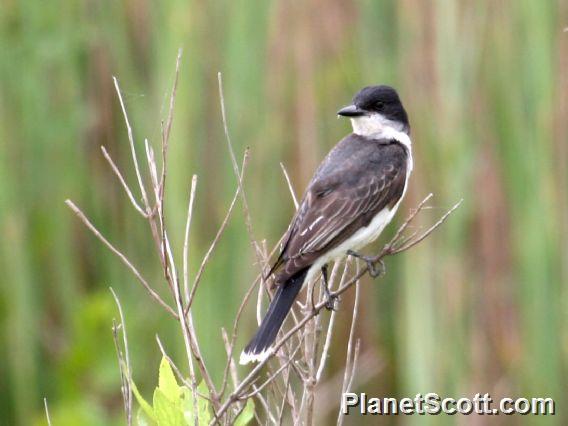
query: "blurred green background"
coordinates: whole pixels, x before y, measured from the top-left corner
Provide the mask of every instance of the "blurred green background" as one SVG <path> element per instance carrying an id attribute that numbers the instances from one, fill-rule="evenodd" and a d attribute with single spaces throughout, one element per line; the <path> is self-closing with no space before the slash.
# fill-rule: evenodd
<path id="1" fill-rule="evenodd" d="M 298 193 L 302 191 L 321 158 L 349 129 L 349 123 L 334 116 L 363 85 L 386 83 L 397 87 L 411 117 L 416 169 L 397 221 L 430 191 L 436 196 L 421 222 L 426 226 L 462 196 L 465 203 L 442 229 L 416 249 L 387 261 L 387 279 L 365 286 L 360 328 L 367 367 L 356 379 L 357 389 L 374 395 L 413 396 L 418 392 L 457 397 L 489 392 L 492 396 L 556 397 L 558 414 L 552 418 L 395 417 L 379 419 L 383 424 L 566 424 L 568 339 L 568 31 L 568 1 L 393 1 L 216 1 L 4 0 L 0 8 L 0 233 L 0 424 L 12 425 L 44 424 L 42 397 L 47 396 L 54 425 L 101 425 L 123 423 L 118 369 L 111 334 L 112 319 L 118 317 L 108 286 L 117 290 L 125 309 L 135 381 L 147 396 L 155 384 L 160 354 L 154 338 L 157 332 L 176 359 L 183 359 L 183 343 L 176 326 L 148 297 L 132 276 L 79 222 L 63 203 L 71 197 L 162 293 L 166 294 L 146 222 L 134 212 L 99 151 L 104 144 L 134 185 L 125 130 L 111 76 L 119 77 L 140 154 L 145 136 L 158 147 L 161 120 L 165 118 L 178 47 L 184 50 L 171 144 L 166 213 L 179 260 L 191 174 L 199 174 L 191 251 L 193 274 L 224 216 L 236 185 L 224 139 L 217 90 L 217 71 L 223 72 L 229 125 L 238 157 L 248 145 L 252 158 L 245 178 L 256 236 L 272 247 L 286 227 L 294 209 L 278 162 L 286 164 Z M 230 325 L 240 299 L 257 270 L 240 209 L 236 211 L 197 293 L 196 324 L 206 358 L 218 379 L 223 360 L 220 327 Z M 341 373 L 349 315 L 344 307 L 328 373 L 329 384 Z M 336 418 L 336 399 L 319 403 L 320 420 Z M 254 328 L 253 310 L 248 309 L 239 348 Z"/>

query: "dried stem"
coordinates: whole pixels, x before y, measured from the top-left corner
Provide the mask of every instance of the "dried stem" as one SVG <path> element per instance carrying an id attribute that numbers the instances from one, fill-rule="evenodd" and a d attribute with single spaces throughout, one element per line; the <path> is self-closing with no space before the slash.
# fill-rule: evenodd
<path id="1" fill-rule="evenodd" d="M 146 209 L 147 214 L 150 214 L 150 209 L 147 194 L 144 186 L 139 167 L 135 147 L 132 129 L 129 120 L 128 116 L 122 96 L 121 92 L 119 87 L 117 78 L 113 76 L 113 80 L 116 91 L 119 99 L 125 122 L 127 128 L 128 138 L 132 157 L 139 186 L 141 193 Z"/>
<path id="2" fill-rule="evenodd" d="M 134 196 L 132 192 L 121 173 L 104 146 L 101 146 L 101 150 L 105 158 L 111 167 L 113 171 L 119 180 L 121 185 L 125 191 L 133 206 L 143 217 L 147 218 L 148 214 L 139 205 L 136 201 Z"/>
<path id="3" fill-rule="evenodd" d="M 360 283 L 358 280 L 355 285 L 355 298 L 353 306 L 352 320 L 350 330 L 347 347 L 346 361 L 342 389 L 343 394 L 348 391 L 350 382 L 354 373 L 355 358 L 352 354 L 356 323 L 357 323 L 360 294 Z M 338 416 L 337 423 L 340 426 L 343 422 L 343 412 L 340 408 Z M 357 270 L 359 270 L 357 261 Z"/>
<path id="4" fill-rule="evenodd" d="M 243 205 L 243 212 L 244 214 L 246 227 L 249 235 L 250 241 L 255 251 L 258 263 L 262 268 L 263 262 L 263 258 L 259 246 L 254 237 L 252 222 L 245 191 L 243 185 L 243 177 L 239 170 L 231 140 L 228 128 L 223 89 L 222 75 L 219 71 L 218 76 L 218 81 L 220 101 L 223 125 L 229 152 L 234 172 L 237 178 L 238 184 L 240 189 L 240 193 Z"/>
<path id="5" fill-rule="evenodd" d="M 175 309 L 163 300 L 128 259 L 101 234 L 78 207 L 70 199 L 65 202 L 92 233 L 129 268 L 153 299 L 179 321 L 185 348 L 189 372 L 189 382 L 166 353 L 160 340 L 156 335 L 160 350 L 182 382 L 192 390 L 196 425 L 198 424 L 197 390 L 197 368 L 208 389 L 214 417 L 211 423 L 227 424 L 243 411 L 246 399 L 255 398 L 266 411 L 266 421 L 281 425 L 286 404 L 290 405 L 293 422 L 303 421 L 312 425 L 315 415 L 315 390 L 323 376 L 336 323 L 336 312 L 332 312 L 328 320 L 318 314 L 327 304 L 320 285 L 317 289 L 315 280 L 309 283 L 304 307 L 301 315 L 294 304 L 289 320 L 289 330 L 280 330 L 277 341 L 268 357 L 255 366 L 240 382 L 234 358 L 234 351 L 240 319 L 258 284 L 258 295 L 256 307 L 258 322 L 261 316 L 263 293 L 271 294 L 264 281 L 264 272 L 268 266 L 268 261 L 279 245 L 269 254 L 264 240 L 261 244 L 255 239 L 249 207 L 244 187 L 244 176 L 250 151 L 245 149 L 241 169 L 238 165 L 228 128 L 221 72 L 217 75 L 223 126 L 231 162 L 237 181 L 237 187 L 224 219 L 206 252 L 192 282 L 189 273 L 190 234 L 195 201 L 197 175 L 192 177 L 185 227 L 183 247 L 182 281 L 178 277 L 166 224 L 164 197 L 167 177 L 167 156 L 173 121 L 182 53 L 180 48 L 177 58 L 174 82 L 170 93 L 168 116 L 162 123 L 161 145 L 162 163 L 159 172 L 153 150 L 148 141 L 144 140 L 150 186 L 146 189 L 140 169 L 132 130 L 117 79 L 113 79 L 126 125 L 131 154 L 142 199 L 140 203 L 105 148 L 101 146 L 102 152 L 135 210 L 147 219 L 160 260 L 165 279 L 175 303 Z M 241 200 L 247 233 L 254 250 L 260 272 L 245 294 L 237 311 L 230 337 L 222 328 L 222 336 L 227 356 L 220 387 L 217 391 L 201 353 L 191 309 L 205 270 L 227 226 L 239 196 Z M 340 263 L 334 264 L 329 282 L 332 297 L 337 297 L 355 285 L 355 297 L 342 388 L 344 392 L 352 388 L 360 352 L 360 340 L 355 338 L 360 296 L 360 278 L 369 271 L 369 265 L 358 268 L 352 277 L 348 278 L 349 260 L 344 266 L 341 278 L 337 279 Z M 431 194 L 424 199 L 399 228 L 393 237 L 372 260 L 372 264 L 382 263 L 384 258 L 406 251 L 422 241 L 441 225 L 459 205 L 461 200 L 424 232 L 416 232 L 405 235 L 408 226 L 431 198 Z M 127 423 L 131 425 L 132 393 L 130 387 L 131 373 L 124 316 L 118 299 L 113 291 L 122 322 L 112 328 L 117 349 Z M 280 165 L 296 210 L 298 200 L 285 167 Z M 292 370 L 303 388 L 301 402 L 296 396 L 292 382 Z M 275 356 L 277 361 L 269 365 L 266 379 L 258 386 L 261 369 Z M 123 341 L 119 341 L 118 332 L 122 327 Z M 232 383 L 231 392 L 227 392 L 229 377 Z M 148 192 L 153 193 L 153 205 L 149 201 Z M 343 418 L 339 413 L 338 424 L 342 424 Z M 44 402 L 49 423 L 47 401 Z M 325 331 L 325 339 L 319 338 Z"/>
<path id="6" fill-rule="evenodd" d="M 269 356 L 255 366 L 251 371 L 240 383 L 221 406 L 216 415 L 214 422 L 223 415 L 228 409 L 250 385 L 264 366 L 292 336 L 300 330 L 326 306 L 326 301 L 324 299 L 316 304 L 310 311 L 275 344 Z M 412 212 L 398 230 L 393 238 L 386 244 L 378 255 L 372 258 L 374 264 L 381 262 L 385 257 L 397 254 L 410 248 L 427 237 L 446 221 L 449 216 L 458 208 L 462 200 L 457 203 L 433 225 L 406 245 L 404 250 L 395 249 L 397 241 L 401 238 L 403 232 L 415 218 L 419 212 L 423 210 L 425 203 L 433 196 L 430 194 L 420 203 L 416 210 Z M 358 282 L 360 278 L 368 272 L 368 266 L 363 266 L 359 272 L 336 290 L 331 292 L 331 296 L 339 296 L 345 292 Z"/>
<path id="7" fill-rule="evenodd" d="M 259 393 L 262 389 L 272 382 L 275 378 L 279 376 L 279 374 L 293 362 L 295 356 L 301 347 L 299 345 L 284 365 L 283 365 L 265 381 L 262 385 L 258 387 L 252 392 L 247 395 L 239 396 L 239 399 L 244 400 L 254 396 Z"/>
<path id="8" fill-rule="evenodd" d="M 294 190 L 288 173 L 283 163 L 280 163 L 281 168 L 283 173 L 289 190 L 296 210 L 298 209 L 299 204 Z"/>
<path id="9" fill-rule="evenodd" d="M 318 382 L 321 380 L 328 356 L 329 351 L 331 344 L 331 340 L 333 333 L 337 311 L 338 310 L 333 310 L 331 314 L 326 335 L 325 343 L 321 354 L 319 366 L 316 375 L 316 381 Z M 342 276 L 340 282 L 340 286 L 343 284 L 347 276 L 348 269 L 349 263 L 349 259 L 345 264 Z M 332 278 L 329 282 L 333 282 Z"/>
<path id="10" fill-rule="evenodd" d="M 245 307 L 253 292 L 255 287 L 258 282 L 257 278 L 252 284 L 247 291 L 237 311 L 234 322 L 233 327 L 231 338 L 228 349 L 228 357 L 223 376 L 223 380 L 221 388 L 219 393 L 221 397 L 226 390 L 228 373 L 232 359 L 237 333 L 239 322 Z"/>
<path id="11" fill-rule="evenodd" d="M 91 232 L 112 252 L 128 267 L 154 300 L 170 313 L 173 317 L 178 318 L 178 316 L 174 310 L 167 303 L 163 301 L 159 294 L 155 292 L 133 264 L 99 232 L 97 228 L 93 225 L 85 215 L 72 201 L 68 199 L 65 202 L 68 206 Z"/>
<path id="12" fill-rule="evenodd" d="M 236 191 L 223 221 L 201 263 L 193 283 L 189 296 L 185 312 L 187 314 L 192 304 L 198 286 L 201 280 L 201 278 L 206 266 L 210 259 L 211 255 L 218 243 L 227 225 L 232 213 L 241 188 L 240 185 Z M 244 177 L 244 172 L 248 163 L 249 156 L 248 154 L 248 150 L 245 150 L 242 165 L 242 174 Z"/>
<path id="13" fill-rule="evenodd" d="M 119 299 L 111 286 L 110 289 L 118 309 L 120 318 L 120 325 L 117 327 L 113 320 L 113 336 L 117 354 L 122 385 L 121 388 L 127 421 L 128 426 L 132 425 L 132 400 L 131 377 L 131 372 L 126 325 L 121 304 Z M 122 330 L 124 353 L 121 351 L 118 339 L 118 329 Z"/>
<path id="14" fill-rule="evenodd" d="M 48 406 L 47 399 L 48 398 L 44 397 L 44 411 L 45 409 L 46 420 L 48 424 L 48 426 L 52 426 L 52 425 L 51 421 Z"/>
<path id="15" fill-rule="evenodd" d="M 189 388 L 191 388 L 191 385 L 184 376 L 181 372 L 180 370 L 171 358 L 166 352 L 162 342 L 158 335 L 156 333 L 155 337 L 159 348 L 162 355 L 168 362 L 182 383 Z"/>
<path id="16" fill-rule="evenodd" d="M 193 175 L 190 193 L 185 231 L 184 237 L 183 260 L 183 279 L 185 300 L 186 306 L 189 306 L 189 299 L 190 295 L 189 286 L 189 274 L 188 270 L 189 258 L 189 244 L 190 228 L 192 220 L 193 208 L 195 196 L 197 180 L 197 175 Z"/>

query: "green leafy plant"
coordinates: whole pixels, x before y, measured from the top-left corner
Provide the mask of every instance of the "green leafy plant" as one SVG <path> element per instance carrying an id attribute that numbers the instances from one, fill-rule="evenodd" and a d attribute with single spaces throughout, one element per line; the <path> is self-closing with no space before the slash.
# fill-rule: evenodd
<path id="1" fill-rule="evenodd" d="M 197 400 L 195 404 L 191 389 L 184 385 L 179 385 L 167 359 L 163 357 L 160 364 L 158 385 L 153 392 L 152 405 L 140 394 L 133 380 L 131 384 L 134 395 L 140 407 L 137 414 L 137 423 L 141 426 L 147 425 L 168 426 L 183 426 L 195 424 L 195 408 L 197 408 L 197 419 L 199 425 L 208 425 L 212 420 L 212 410 L 208 399 L 209 393 L 206 384 L 202 381 L 197 388 Z M 248 424 L 254 417 L 254 399 L 248 399 L 244 408 L 233 424 L 240 426 Z"/>

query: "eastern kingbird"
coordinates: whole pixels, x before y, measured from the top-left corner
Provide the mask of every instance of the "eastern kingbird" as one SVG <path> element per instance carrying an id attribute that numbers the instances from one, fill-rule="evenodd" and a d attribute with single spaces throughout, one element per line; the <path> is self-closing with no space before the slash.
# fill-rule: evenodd
<path id="1" fill-rule="evenodd" d="M 327 264 L 349 254 L 368 260 L 354 251 L 375 240 L 393 217 L 406 191 L 409 177 L 413 167 L 409 120 L 395 89 L 383 85 L 363 88 L 353 99 L 353 104 L 339 110 L 337 115 L 351 118 L 353 132 L 340 141 L 329 153 L 318 168 L 310 182 L 295 215 L 283 240 L 281 252 L 270 272 L 275 274 L 276 293 L 256 334 L 240 355 L 240 364 L 266 359 L 285 318 L 303 285 L 321 271 L 327 293 Z"/>

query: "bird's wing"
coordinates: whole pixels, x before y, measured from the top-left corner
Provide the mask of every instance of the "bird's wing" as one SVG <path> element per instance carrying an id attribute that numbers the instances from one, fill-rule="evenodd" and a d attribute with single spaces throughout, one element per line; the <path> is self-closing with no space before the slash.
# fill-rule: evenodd
<path id="1" fill-rule="evenodd" d="M 310 265 L 320 256 L 343 242 L 362 226 L 367 226 L 375 215 L 389 205 L 396 203 L 402 194 L 406 178 L 406 170 L 405 163 L 395 165 L 391 162 L 381 162 L 377 167 L 365 168 L 347 176 L 344 169 L 311 183 L 306 193 L 284 240 L 283 250 L 274 267 L 285 265 L 281 274 L 287 276 Z"/>

